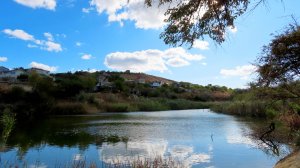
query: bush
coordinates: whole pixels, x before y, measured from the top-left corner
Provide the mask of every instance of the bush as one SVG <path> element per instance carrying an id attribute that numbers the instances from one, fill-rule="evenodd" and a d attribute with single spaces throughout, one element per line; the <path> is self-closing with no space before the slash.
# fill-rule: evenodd
<path id="1" fill-rule="evenodd" d="M 16 86 L 12 87 L 12 88 L 9 92 L 8 91 L 4 97 L 4 101 L 9 103 L 13 103 L 19 101 L 19 100 L 23 100 L 26 96 L 26 93 L 24 89 L 18 86 Z"/>
<path id="2" fill-rule="evenodd" d="M 138 106 L 139 111 L 158 111 L 169 110 L 169 107 L 164 104 L 162 103 L 164 102 L 160 102 L 155 100 L 147 99 L 145 99 L 137 103 L 137 108 Z"/>
<path id="3" fill-rule="evenodd" d="M 227 113 L 227 114 L 243 116 L 255 117 L 262 118 L 266 118 L 266 102 L 260 101 L 253 101 L 249 102 L 239 101 L 234 101 L 230 102 L 223 102 L 213 103 L 211 106 L 211 110 L 215 111 L 216 112 Z"/>
<path id="4" fill-rule="evenodd" d="M 279 113 L 277 111 L 271 108 L 268 108 L 265 113 L 266 113 L 266 117 L 270 119 L 274 119 L 277 115 Z"/>
<path id="5" fill-rule="evenodd" d="M 105 96 L 107 97 L 103 97 L 107 100 L 105 101 L 112 102 L 118 102 L 119 101 L 118 97 L 114 94 L 109 94 L 107 95 Z"/>
<path id="6" fill-rule="evenodd" d="M 2 138 L 5 142 L 6 141 L 10 134 L 13 129 L 13 128 L 15 124 L 15 115 L 11 113 L 10 109 L 6 108 L 7 109 L 4 109 L 1 119 L 0 118 L 2 129 L 3 129 L 2 132 Z"/>
<path id="7" fill-rule="evenodd" d="M 129 105 L 124 103 L 116 103 L 114 104 L 110 104 L 106 106 L 106 111 L 109 112 L 126 112 L 130 111 L 127 109 L 129 109 Z"/>
<path id="8" fill-rule="evenodd" d="M 179 100 L 169 100 L 166 102 L 170 108 L 171 110 L 175 110 L 192 109 L 202 109 L 209 108 L 209 107 L 207 103 L 192 101 L 181 99 L 177 99 Z"/>
<path id="9" fill-rule="evenodd" d="M 87 113 L 82 105 L 83 104 L 78 103 L 66 102 L 67 103 L 62 103 L 55 105 L 51 111 L 51 114 L 56 115 L 72 115 L 81 114 L 85 114 Z"/>

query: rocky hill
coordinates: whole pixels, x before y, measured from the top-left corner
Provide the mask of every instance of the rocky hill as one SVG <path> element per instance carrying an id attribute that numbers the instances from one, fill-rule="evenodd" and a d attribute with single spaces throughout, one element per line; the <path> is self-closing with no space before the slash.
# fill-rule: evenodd
<path id="1" fill-rule="evenodd" d="M 168 79 L 164 78 L 151 75 L 150 75 L 143 73 L 128 73 L 124 72 L 126 73 L 120 73 L 120 76 L 126 80 L 139 81 L 144 81 L 145 83 L 158 82 L 162 82 L 168 84 L 172 84 L 176 82 L 177 81 L 175 81 Z"/>

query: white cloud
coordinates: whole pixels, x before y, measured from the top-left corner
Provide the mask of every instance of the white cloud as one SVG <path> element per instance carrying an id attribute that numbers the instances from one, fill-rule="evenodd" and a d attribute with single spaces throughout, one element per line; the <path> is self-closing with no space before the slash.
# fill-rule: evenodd
<path id="1" fill-rule="evenodd" d="M 60 44 L 58 43 L 56 43 L 51 41 L 47 41 L 44 43 L 44 47 L 41 48 L 45 50 L 52 52 L 50 51 L 58 52 L 62 51 L 62 48 Z"/>
<path id="2" fill-rule="evenodd" d="M 44 32 L 44 36 L 49 40 L 47 41 L 54 41 L 53 35 L 51 33 L 47 32 L 45 34 Z"/>
<path id="3" fill-rule="evenodd" d="M 151 70 L 163 72 L 167 70 L 164 59 L 159 55 L 152 53 L 152 50 L 147 50 L 143 51 L 139 51 L 131 53 L 127 52 L 117 52 L 109 54 L 106 56 L 104 64 L 111 69 L 122 70 L 122 71 L 129 70 L 137 72 L 144 72 L 151 71 Z"/>
<path id="4" fill-rule="evenodd" d="M 176 58 L 172 58 L 168 60 L 167 60 L 166 64 L 167 64 L 173 67 L 180 67 L 189 65 L 191 64 L 187 61 L 179 57 L 174 57 Z"/>
<path id="5" fill-rule="evenodd" d="M 191 54 L 187 52 L 186 51 L 184 48 L 180 47 L 175 47 L 177 48 L 171 48 L 165 51 L 164 56 L 166 58 L 181 57 L 187 60 L 194 61 L 199 61 L 205 58 L 205 57 L 199 54 Z"/>
<path id="6" fill-rule="evenodd" d="M 168 70 L 168 66 L 175 67 L 180 67 L 190 65 L 190 61 L 199 61 L 205 58 L 205 57 L 201 55 L 191 54 L 187 52 L 181 47 L 176 48 L 171 48 L 163 51 L 159 50 L 152 49 L 132 52 L 117 52 L 108 54 L 105 59 L 104 64 L 108 67 L 112 69 L 124 71 L 125 70 L 130 70 L 136 72 L 140 72 L 155 71 L 164 72 Z"/>
<path id="7" fill-rule="evenodd" d="M 146 7 L 144 1 L 145 0 L 130 0 L 128 3 L 128 0 L 91 0 L 90 3 L 91 6 L 95 6 L 97 10 L 100 14 L 105 12 L 108 16 L 108 18 L 109 22 L 113 22 L 115 21 L 120 22 L 121 26 L 123 25 L 123 22 L 127 20 L 134 21 L 137 28 L 146 29 L 158 29 L 164 26 L 164 21 L 167 17 L 164 14 L 167 9 L 168 9 L 169 5 L 170 4 L 166 4 L 159 7 L 158 6 L 157 2 L 154 3 L 152 7 Z"/>
<path id="8" fill-rule="evenodd" d="M 93 56 L 89 54 L 85 54 L 81 56 L 81 59 L 88 60 L 90 60 L 92 57 Z"/>
<path id="9" fill-rule="evenodd" d="M 34 36 L 28 33 L 23 30 L 15 29 L 17 30 L 5 29 L 3 32 L 13 38 L 15 38 L 26 41 L 29 41 L 35 44 L 27 44 L 27 47 L 30 48 L 35 48 L 39 47 L 40 49 L 45 50 L 52 52 L 58 52 L 62 51 L 62 49 L 61 44 L 54 42 L 54 39 L 52 34 L 48 32 L 44 33 L 44 35 L 47 39 L 48 40 L 43 40 L 35 39 Z"/>
<path id="10" fill-rule="evenodd" d="M 253 74 L 257 69 L 257 67 L 253 65 L 245 65 L 243 66 L 238 66 L 233 69 L 221 69 L 220 74 L 224 76 L 232 76 L 241 77 L 241 79 L 248 79 L 249 75 Z"/>
<path id="11" fill-rule="evenodd" d="M 76 0 L 64 0 L 65 5 L 64 6 L 71 8 L 75 6 L 75 4 Z"/>
<path id="12" fill-rule="evenodd" d="M 231 26 L 227 28 L 229 29 L 228 30 L 232 33 L 236 33 L 238 30 L 236 26 L 235 27 Z"/>
<path id="13" fill-rule="evenodd" d="M 51 66 L 40 63 L 35 62 L 31 62 L 29 65 L 30 67 L 37 68 L 45 70 L 52 72 L 57 71 L 58 67 Z"/>
<path id="14" fill-rule="evenodd" d="M 82 46 L 82 43 L 81 42 L 77 42 L 74 44 L 78 47 Z"/>
<path id="15" fill-rule="evenodd" d="M 58 37 L 66 38 L 68 36 L 65 34 L 56 34 L 57 38 Z"/>
<path id="16" fill-rule="evenodd" d="M 23 30 L 15 29 L 17 30 L 6 29 L 4 30 L 3 31 L 3 32 L 13 38 L 15 38 L 27 41 L 33 41 L 34 39 L 35 38 L 31 35 L 27 33 Z"/>
<path id="17" fill-rule="evenodd" d="M 9 59 L 7 57 L 0 57 L 0 62 L 5 62 Z"/>
<path id="18" fill-rule="evenodd" d="M 39 46 L 32 44 L 28 44 L 27 47 L 30 48 L 37 48 Z"/>
<path id="19" fill-rule="evenodd" d="M 93 10 L 93 8 L 82 8 L 82 12 L 85 13 L 90 13 L 91 10 Z"/>
<path id="20" fill-rule="evenodd" d="M 197 40 L 196 40 L 193 45 L 193 48 L 196 48 L 202 50 L 208 50 L 209 48 L 209 43 L 207 41 Z"/>
<path id="21" fill-rule="evenodd" d="M 45 8 L 51 10 L 55 10 L 56 4 L 56 0 L 13 0 L 16 2 L 25 6 L 27 6 L 33 8 Z"/>

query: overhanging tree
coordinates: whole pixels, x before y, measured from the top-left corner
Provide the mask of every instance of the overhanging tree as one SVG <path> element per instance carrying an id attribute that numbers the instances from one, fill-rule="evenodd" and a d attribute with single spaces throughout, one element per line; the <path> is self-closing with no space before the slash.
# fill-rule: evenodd
<path id="1" fill-rule="evenodd" d="M 262 55 L 258 58 L 257 62 L 259 76 L 258 80 L 258 84 L 262 86 L 276 86 L 282 84 L 287 84 L 299 81 L 300 77 L 300 27 L 296 23 L 288 26 L 287 30 L 282 33 L 278 35 L 275 35 L 273 40 L 267 45 L 263 47 Z M 300 96 L 300 93 L 297 94 Z"/>
<path id="2" fill-rule="evenodd" d="M 267 96 L 272 95 L 273 98 L 281 100 L 289 98 L 300 98 L 300 41 L 300 26 L 296 23 L 294 24 L 290 24 L 284 32 L 280 34 L 274 36 L 274 38 L 268 45 L 264 46 L 262 52 L 260 56 L 257 60 L 257 64 L 259 77 L 258 76 L 257 84 L 267 89 L 263 90 L 271 90 L 270 94 L 266 94 Z"/>
<path id="3" fill-rule="evenodd" d="M 214 40 L 216 43 L 220 44 L 225 41 L 225 34 L 228 27 L 234 28 L 235 26 L 234 21 L 241 15 L 245 13 L 249 5 L 251 0 L 145 0 L 145 4 L 148 6 L 152 6 L 154 4 L 165 5 L 169 4 L 169 8 L 165 14 L 169 17 L 166 19 L 167 25 L 164 32 L 160 36 L 166 44 L 173 46 L 179 46 L 183 44 L 187 44 L 192 46 L 195 40 L 207 36 Z M 255 3 L 258 5 L 266 0 L 260 0 Z"/>

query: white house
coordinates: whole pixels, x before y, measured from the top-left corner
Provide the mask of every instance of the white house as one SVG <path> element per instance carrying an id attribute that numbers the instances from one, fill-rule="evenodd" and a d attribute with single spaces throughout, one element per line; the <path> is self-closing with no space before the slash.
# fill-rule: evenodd
<path id="1" fill-rule="evenodd" d="M 141 84 L 145 84 L 146 82 L 147 81 L 143 78 L 138 78 L 138 81 L 137 82 Z"/>
<path id="2" fill-rule="evenodd" d="M 163 83 L 162 81 L 157 81 L 153 82 L 149 85 L 154 88 L 160 87 L 164 84 Z"/>
<path id="3" fill-rule="evenodd" d="M 36 74 L 42 75 L 49 76 L 50 72 L 46 70 L 35 68 L 26 69 L 22 68 L 16 68 L 12 70 L 8 70 L 10 69 L 4 67 L 0 67 L 0 80 L 16 81 L 18 77 L 19 76 L 23 74 L 25 74 L 27 75 L 33 72 L 38 73 Z"/>
<path id="4" fill-rule="evenodd" d="M 22 68 L 18 68 L 16 69 L 15 69 L 8 71 L 4 72 L 6 73 L 1 73 L 0 76 L 0 78 L 9 78 L 18 79 L 16 78 L 22 74 L 26 74 L 26 70 Z"/>
<path id="5" fill-rule="evenodd" d="M 8 72 L 10 70 L 8 68 L 1 66 L 0 67 L 0 74 Z"/>
<path id="6" fill-rule="evenodd" d="M 101 75 L 99 75 L 98 80 L 98 82 L 96 86 L 99 87 L 111 87 L 112 85 L 111 81 L 110 83 L 108 79 L 110 75 L 105 73 Z"/>

